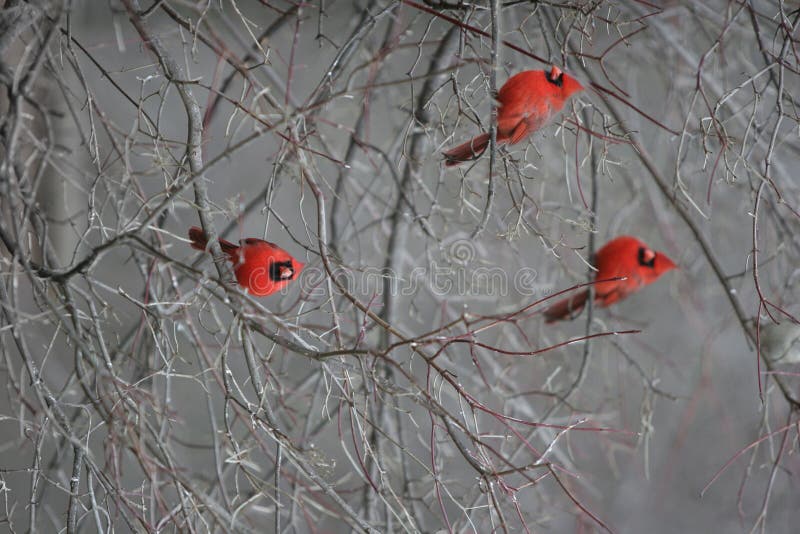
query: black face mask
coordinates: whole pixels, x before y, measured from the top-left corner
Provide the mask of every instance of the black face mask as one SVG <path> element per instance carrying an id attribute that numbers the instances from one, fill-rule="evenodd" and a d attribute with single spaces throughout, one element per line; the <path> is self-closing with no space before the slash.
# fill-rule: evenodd
<path id="1" fill-rule="evenodd" d="M 645 267 L 654 268 L 656 255 L 655 253 L 644 247 L 640 247 L 638 250 L 638 261 L 639 265 Z"/>
<path id="2" fill-rule="evenodd" d="M 564 76 L 563 72 L 559 72 L 559 73 L 554 79 L 553 74 L 553 70 L 549 71 L 551 72 L 546 73 L 546 77 L 547 81 L 559 87 L 563 87 L 563 76 Z"/>
<path id="3" fill-rule="evenodd" d="M 276 282 L 290 280 L 295 276 L 295 272 L 291 259 L 284 262 L 274 262 L 270 264 L 269 271 L 269 276 L 271 281 Z"/>

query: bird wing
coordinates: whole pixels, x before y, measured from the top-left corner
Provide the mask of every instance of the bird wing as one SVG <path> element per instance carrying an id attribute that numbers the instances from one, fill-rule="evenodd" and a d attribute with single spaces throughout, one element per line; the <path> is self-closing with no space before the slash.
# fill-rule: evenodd
<path id="1" fill-rule="evenodd" d="M 606 307 L 625 298 L 636 291 L 644 285 L 641 275 L 637 272 L 628 272 L 624 269 L 619 269 L 607 278 L 620 277 L 625 277 L 625 280 L 617 280 L 610 282 L 597 284 L 596 288 L 596 299 L 602 307 Z"/>
<path id="2" fill-rule="evenodd" d="M 247 239 L 240 240 L 240 244 L 245 244 L 251 246 L 267 246 L 274 249 L 280 248 L 276 244 L 257 238 L 245 238 Z"/>
<path id="3" fill-rule="evenodd" d="M 509 143 L 514 144 L 518 143 L 524 139 L 528 135 L 529 131 L 528 125 L 526 120 L 526 117 L 522 117 L 517 124 L 510 133 L 509 138 Z"/>

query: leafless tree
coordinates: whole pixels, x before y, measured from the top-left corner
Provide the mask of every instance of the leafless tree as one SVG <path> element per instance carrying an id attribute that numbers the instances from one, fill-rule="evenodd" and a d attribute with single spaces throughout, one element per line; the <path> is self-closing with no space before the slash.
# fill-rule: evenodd
<path id="1" fill-rule="evenodd" d="M 794 347 L 800 289 L 800 53 L 798 4 L 781 0 L 679 1 L 537 0 L 0 0 L 0 375 L 6 387 L 0 401 L 0 522 L 10 532 L 557 532 L 796 531 L 800 394 Z M 675 257 L 681 269 L 608 310 L 590 306 L 574 320 L 545 326 L 540 313 L 553 299 L 593 285 L 592 254 L 605 240 L 630 233 Z M 557 64 L 586 87 L 542 132 L 513 147 L 496 143 L 494 94 L 510 74 Z M 279 294 L 257 299 L 238 286 L 216 238 L 264 237 L 306 263 L 301 277 Z M 488 153 L 456 168 L 443 167 L 441 151 L 481 131 L 491 132 Z M 210 238 L 209 255 L 190 249 L 186 231 L 199 224 Z"/>

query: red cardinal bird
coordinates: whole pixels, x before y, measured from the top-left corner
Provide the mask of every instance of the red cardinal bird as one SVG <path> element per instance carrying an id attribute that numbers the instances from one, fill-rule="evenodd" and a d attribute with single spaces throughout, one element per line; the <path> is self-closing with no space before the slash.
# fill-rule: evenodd
<path id="1" fill-rule="evenodd" d="M 267 296 L 281 289 L 297 278 L 304 265 L 278 246 L 270 242 L 255 238 L 248 238 L 240 241 L 239 246 L 223 239 L 219 239 L 222 251 L 226 254 L 233 265 L 238 284 L 247 289 L 250 294 L 257 296 Z M 192 247 L 198 250 L 206 251 L 208 240 L 201 228 L 193 227 L 188 231 Z"/>
<path id="2" fill-rule="evenodd" d="M 595 280 L 601 280 L 622 277 L 626 279 L 595 283 L 595 302 L 601 307 L 606 307 L 622 299 L 657 280 L 663 274 L 677 267 L 675 263 L 663 253 L 654 251 L 641 241 L 631 236 L 621 236 L 610 241 L 597 251 L 594 258 L 594 264 L 597 269 Z M 558 302 L 543 312 L 547 323 L 567 318 L 584 307 L 590 291 L 586 290 L 582 292 Z"/>
<path id="3" fill-rule="evenodd" d="M 524 71 L 511 77 L 498 92 L 497 99 L 499 106 L 497 113 L 497 144 L 516 144 L 545 125 L 556 113 L 560 112 L 567 100 L 575 93 L 583 90 L 582 84 L 554 66 L 548 71 Z M 473 160 L 480 156 L 489 144 L 489 133 L 484 133 L 469 141 L 443 153 L 446 166 L 453 166 L 465 161 Z"/>

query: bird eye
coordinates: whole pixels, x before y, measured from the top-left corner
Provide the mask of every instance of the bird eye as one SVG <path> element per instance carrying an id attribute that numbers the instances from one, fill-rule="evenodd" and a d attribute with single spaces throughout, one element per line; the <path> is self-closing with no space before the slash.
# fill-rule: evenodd
<path id="1" fill-rule="evenodd" d="M 642 266 L 651 268 L 655 268 L 655 263 L 656 253 L 649 249 L 645 247 L 640 247 L 638 250 L 638 263 Z"/>
<path id="2" fill-rule="evenodd" d="M 563 73 L 557 66 L 552 66 L 550 72 L 546 73 L 546 77 L 547 81 L 559 87 L 563 87 Z"/>

